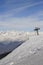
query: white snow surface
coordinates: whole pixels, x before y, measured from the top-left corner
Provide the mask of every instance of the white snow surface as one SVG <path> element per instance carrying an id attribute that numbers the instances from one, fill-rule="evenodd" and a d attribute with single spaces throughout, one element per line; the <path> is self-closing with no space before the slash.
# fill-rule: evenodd
<path id="1" fill-rule="evenodd" d="M 38 36 L 33 33 L 29 33 L 29 40 L 28 40 L 21 45 L 17 48 L 11 53 L 7 56 L 1 60 L 0 61 L 0 65 L 43 65 L 43 32 L 40 32 L 40 34 Z"/>

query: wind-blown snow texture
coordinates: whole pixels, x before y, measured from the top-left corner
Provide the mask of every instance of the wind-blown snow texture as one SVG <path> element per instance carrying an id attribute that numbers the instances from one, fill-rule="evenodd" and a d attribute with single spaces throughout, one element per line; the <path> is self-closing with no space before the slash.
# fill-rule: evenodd
<path id="1" fill-rule="evenodd" d="M 43 65 L 43 33 L 39 33 L 41 34 L 38 36 L 33 33 L 32 35 L 32 33 L 30 34 L 29 35 L 29 40 L 28 40 L 21 45 L 17 48 L 11 53 L 7 56 L 1 60 L 0 61 L 0 65 Z"/>

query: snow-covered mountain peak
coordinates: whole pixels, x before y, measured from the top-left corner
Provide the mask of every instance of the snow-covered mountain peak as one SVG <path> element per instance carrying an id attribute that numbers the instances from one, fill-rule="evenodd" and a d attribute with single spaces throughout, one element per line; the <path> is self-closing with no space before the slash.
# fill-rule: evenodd
<path id="1" fill-rule="evenodd" d="M 27 40 L 25 42 L 18 47 L 11 53 L 7 56 L 1 60 L 0 61 L 0 65 L 11 65 L 11 64 L 14 65 L 42 65 L 43 61 L 43 32 L 39 32 L 39 35 L 35 35 L 37 34 L 33 32 L 28 33 L 27 31 L 26 33 L 22 32 L 25 34 L 21 34 L 20 32 L 19 36 L 20 34 L 20 38 L 18 35 L 18 39 L 19 38 L 23 41 L 22 39 Z M 21 37 L 22 37 L 22 38 L 21 39 Z M 3 63 L 4 63 L 5 64 L 3 64 Z"/>
<path id="2" fill-rule="evenodd" d="M 0 41 L 9 40 L 15 40 L 20 39 L 20 37 L 23 39 L 22 37 L 27 36 L 29 34 L 27 32 L 23 32 L 13 31 L 9 31 L 5 32 L 0 32 Z"/>
<path id="3" fill-rule="evenodd" d="M 28 32 L 24 32 L 14 31 L 9 31 L 5 32 L 0 32 L 0 54 L 14 50 L 17 46 L 18 46 L 29 39 L 29 34 L 26 33 Z"/>
<path id="4" fill-rule="evenodd" d="M 30 57 L 34 55 L 36 55 L 39 54 L 39 56 L 41 55 L 43 49 L 43 32 L 40 32 L 38 36 L 33 31 L 32 34 L 27 32 L 24 35 L 23 37 L 26 35 L 28 36 L 29 35 L 29 39 L 26 41 L 21 45 L 17 48 L 11 53 L 6 57 L 1 62 L 2 65 L 3 65 L 3 61 L 5 65 L 8 65 L 12 63 L 13 65 L 15 64 L 15 65 L 20 65 L 21 64 L 21 65 L 25 65 L 25 63 L 24 64 L 22 64 L 24 62 L 27 61 L 26 63 L 28 63 L 27 65 L 30 63 L 28 62 Z M 22 36 L 21 34 L 18 34 Z M 31 62 L 30 65 L 31 65 Z M 33 35 L 33 34 L 35 34 Z M 28 61 L 27 60 L 28 59 Z M 27 35 L 28 34 L 28 35 Z M 27 38 L 26 39 L 27 39 Z M 41 52 L 41 53 L 40 52 Z M 39 53 L 40 53 L 40 54 Z M 6 61 L 6 62 L 5 62 Z M 34 63 L 34 62 L 33 62 Z"/>

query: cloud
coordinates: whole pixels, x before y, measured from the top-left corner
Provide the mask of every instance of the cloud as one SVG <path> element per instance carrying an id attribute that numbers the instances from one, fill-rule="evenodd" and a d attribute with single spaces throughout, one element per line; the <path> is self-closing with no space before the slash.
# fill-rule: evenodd
<path id="1" fill-rule="evenodd" d="M 8 28 L 8 30 L 11 29 L 15 30 L 13 29 L 17 30 L 19 29 L 20 31 L 21 29 L 24 30 L 31 28 L 32 31 L 32 28 L 37 27 L 38 27 L 42 28 L 43 26 L 43 21 L 39 21 L 38 17 L 34 15 L 35 16 L 31 16 L 19 18 L 16 18 L 12 17 L 14 18 L 9 18 L 5 20 L 0 22 L 0 27 L 2 27 L 2 29 Z"/>
<path id="2" fill-rule="evenodd" d="M 43 16 L 43 11 L 40 11 L 32 15 L 29 16 L 26 16 L 26 17 L 21 17 L 20 19 L 19 17 L 18 18 L 13 16 L 13 14 L 16 14 L 24 10 L 27 8 L 30 8 L 43 3 L 43 1 L 37 2 L 36 3 L 33 3 L 32 2 L 30 3 L 30 2 L 22 4 L 21 5 L 19 4 L 20 6 L 15 8 L 15 7 L 11 7 L 11 10 L 9 5 L 11 5 L 11 3 L 10 0 L 7 3 L 4 4 L 4 8 L 6 6 L 8 7 L 8 10 L 7 11 L 6 10 L 5 13 L 0 15 L 0 28 L 5 29 L 7 28 L 9 30 L 9 29 L 17 29 L 17 30 L 20 29 L 21 30 L 21 29 L 24 30 L 25 29 L 25 30 L 31 28 L 31 29 L 37 26 L 42 28 L 43 27 L 43 20 L 40 20 L 40 17 Z M 10 4 L 8 5 L 8 4 Z M 9 6 L 9 7 L 8 6 Z"/>
<path id="3" fill-rule="evenodd" d="M 32 3 L 29 4 L 29 3 L 26 4 L 25 2 L 24 6 L 19 7 L 14 9 L 14 8 L 6 12 L 8 14 L 9 12 L 9 15 L 17 14 L 19 12 L 26 9 L 27 8 L 28 8 L 38 5 L 43 3 L 43 1 L 39 1 L 41 2 L 34 3 L 30 4 Z M 23 5 L 23 4 L 22 3 L 22 5 Z"/>
<path id="4" fill-rule="evenodd" d="M 19 3 L 15 4 L 11 2 L 18 2 L 14 0 L 12 1 L 13 0 L 10 0 L 6 1 L 4 5 L 2 6 L 6 8 L 6 12 L 5 10 L 3 16 L 4 14 L 6 18 L 6 15 L 8 17 L 9 16 L 13 16 L 13 15 L 18 13 L 26 9 L 27 8 L 29 8 L 43 3 L 43 1 L 37 2 L 35 3 L 34 1 L 34 3 L 30 1 L 25 3 Z"/>

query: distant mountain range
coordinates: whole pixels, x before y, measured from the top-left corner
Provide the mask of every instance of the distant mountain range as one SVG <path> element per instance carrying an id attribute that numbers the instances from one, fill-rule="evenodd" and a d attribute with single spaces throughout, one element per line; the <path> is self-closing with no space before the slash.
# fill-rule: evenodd
<path id="1" fill-rule="evenodd" d="M 25 32 L 12 31 L 8 31 L 6 32 L 0 32 L 0 54 L 2 54 L 12 51 L 19 46 L 24 42 L 29 39 L 29 33 Z"/>

